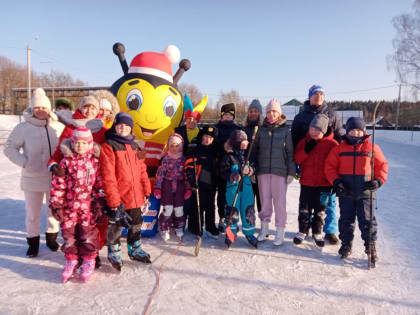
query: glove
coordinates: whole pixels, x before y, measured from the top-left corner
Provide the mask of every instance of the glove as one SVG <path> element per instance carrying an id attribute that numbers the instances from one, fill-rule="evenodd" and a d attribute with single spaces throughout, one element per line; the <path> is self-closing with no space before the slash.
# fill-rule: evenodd
<path id="1" fill-rule="evenodd" d="M 314 139 L 310 139 L 310 140 L 306 142 L 304 149 L 304 151 L 308 154 L 316 147 L 317 143 L 318 142 Z"/>
<path id="2" fill-rule="evenodd" d="M 60 166 L 61 165 L 56 164 L 51 167 L 51 171 L 55 176 L 60 177 L 64 177 L 65 175 L 65 169 Z"/>
<path id="3" fill-rule="evenodd" d="M 346 188 L 344 183 L 343 180 L 339 179 L 336 179 L 333 184 L 335 190 L 338 195 L 342 195 L 346 193 L 347 192 L 347 188 Z"/>
<path id="4" fill-rule="evenodd" d="M 154 190 L 154 194 L 156 198 L 157 199 L 161 199 L 161 190 L 160 189 L 156 189 Z"/>
<path id="5" fill-rule="evenodd" d="M 288 175 L 286 181 L 287 181 L 287 185 L 291 184 L 293 181 L 294 180 L 294 176 Z"/>
<path id="6" fill-rule="evenodd" d="M 364 183 L 364 190 L 375 191 L 381 186 L 381 184 L 380 180 L 376 179 L 374 179 L 370 181 Z"/>
<path id="7" fill-rule="evenodd" d="M 190 198 L 192 194 L 192 191 L 190 190 L 186 190 L 184 194 L 184 200 L 186 200 Z"/>
<path id="8" fill-rule="evenodd" d="M 230 178 L 229 176 L 229 181 L 233 183 L 236 183 L 240 181 L 241 179 L 241 178 L 240 174 L 235 173 L 231 173 Z"/>
<path id="9" fill-rule="evenodd" d="M 108 216 L 109 220 L 108 219 L 109 224 L 114 224 L 127 228 L 128 230 L 131 226 L 132 219 L 125 210 L 124 205 L 122 204 L 117 208 L 110 208 L 106 209 L 106 215 Z"/>
<path id="10" fill-rule="evenodd" d="M 62 222 L 63 218 L 63 208 L 59 207 L 61 206 L 50 205 L 50 208 L 53 216 L 57 221 Z"/>
<path id="11" fill-rule="evenodd" d="M 252 176 L 254 172 L 253 173 L 253 169 L 252 167 L 248 165 L 244 165 L 242 169 L 241 174 L 244 176 Z"/>

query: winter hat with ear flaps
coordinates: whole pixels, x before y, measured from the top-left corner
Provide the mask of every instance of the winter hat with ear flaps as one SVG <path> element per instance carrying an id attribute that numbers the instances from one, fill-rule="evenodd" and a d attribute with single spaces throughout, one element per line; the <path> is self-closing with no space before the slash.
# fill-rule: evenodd
<path id="1" fill-rule="evenodd" d="M 41 88 L 38 88 L 34 90 L 31 102 L 31 106 L 32 108 L 37 107 L 45 108 L 51 111 L 51 105 L 50 101 L 46 95 L 45 91 Z"/>

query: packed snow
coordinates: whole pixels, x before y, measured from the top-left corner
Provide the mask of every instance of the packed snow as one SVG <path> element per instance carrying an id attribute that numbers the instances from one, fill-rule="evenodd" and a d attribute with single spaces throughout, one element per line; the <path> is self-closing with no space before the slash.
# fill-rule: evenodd
<path id="1" fill-rule="evenodd" d="M 76 277 L 65 284 L 61 283 L 61 273 L 65 261 L 62 252 L 51 252 L 46 248 L 43 234 L 38 258 L 25 258 L 26 246 L 24 195 L 19 186 L 20 169 L 8 161 L 0 149 L 0 278 L 3 283 L 0 292 L 0 313 L 11 314 L 140 314 L 146 311 L 150 314 L 420 314 L 420 254 L 418 243 L 418 229 L 420 225 L 419 206 L 419 185 L 420 171 L 418 159 L 420 147 L 395 141 L 402 138 L 400 132 L 392 132 L 395 136 L 380 136 L 378 131 L 377 142 L 382 148 L 390 164 L 389 181 L 379 190 L 376 213 L 379 225 L 378 255 L 379 259 L 376 269 L 367 271 L 367 261 L 359 231 L 356 230 L 352 257 L 345 263 L 340 260 L 337 253 L 339 246 L 326 245 L 322 253 L 309 241 L 298 247 L 293 244 L 292 239 L 297 230 L 299 184 L 295 181 L 289 187 L 287 196 L 288 220 L 285 243 L 278 247 L 272 245 L 275 229 L 272 222 L 270 240 L 261 244 L 258 249 L 252 249 L 242 235 L 229 251 L 221 238 L 214 240 L 205 237 L 198 257 L 194 257 L 195 238 L 187 233 L 183 243 L 179 248 L 174 235 L 168 245 L 158 237 L 144 239 L 144 249 L 152 255 L 152 265 L 146 265 L 129 260 L 124 240 L 123 248 L 125 265 L 120 275 L 106 260 L 106 248 L 99 253 L 104 264 L 87 283 L 81 283 Z M 1 119 L 1 128 L 13 128 L 12 122 L 6 126 Z M 45 231 L 44 215 L 41 231 Z"/>

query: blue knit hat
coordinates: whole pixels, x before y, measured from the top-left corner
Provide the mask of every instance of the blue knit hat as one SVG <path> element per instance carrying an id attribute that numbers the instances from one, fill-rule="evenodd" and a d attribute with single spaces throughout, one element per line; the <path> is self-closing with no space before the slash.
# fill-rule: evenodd
<path id="1" fill-rule="evenodd" d="M 325 94 L 324 89 L 319 85 L 314 85 L 310 87 L 308 95 L 308 99 L 309 99 L 313 96 L 312 95 L 319 92 L 320 93 Z"/>
<path id="2" fill-rule="evenodd" d="M 121 112 L 117 114 L 114 121 L 114 126 L 115 126 L 122 123 L 127 125 L 131 127 L 132 130 L 133 128 L 133 120 L 131 116 L 127 113 L 123 112 Z"/>
<path id="3" fill-rule="evenodd" d="M 365 132 L 366 132 L 366 126 L 365 122 L 362 118 L 358 117 L 351 117 L 347 120 L 346 125 L 346 133 L 348 134 L 351 130 L 355 129 L 359 129 Z"/>
<path id="4" fill-rule="evenodd" d="M 257 99 L 253 99 L 248 108 L 248 111 L 252 109 L 257 109 L 260 114 L 262 114 L 262 106 L 259 100 Z"/>

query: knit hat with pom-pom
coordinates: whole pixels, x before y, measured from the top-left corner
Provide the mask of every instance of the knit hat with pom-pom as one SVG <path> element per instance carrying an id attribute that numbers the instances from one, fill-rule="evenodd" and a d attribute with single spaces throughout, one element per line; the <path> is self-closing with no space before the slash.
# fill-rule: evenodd
<path id="1" fill-rule="evenodd" d="M 36 107 L 40 107 L 45 108 L 51 111 L 51 103 L 47 96 L 46 95 L 45 91 L 41 88 L 38 88 L 34 90 L 31 102 L 31 106 L 32 108 Z"/>
<path id="2" fill-rule="evenodd" d="M 74 148 L 74 143 L 79 140 L 82 140 L 88 142 L 89 146 L 89 150 L 93 149 L 93 137 L 90 129 L 85 127 L 79 127 L 74 130 L 71 139 L 72 145 Z"/>

